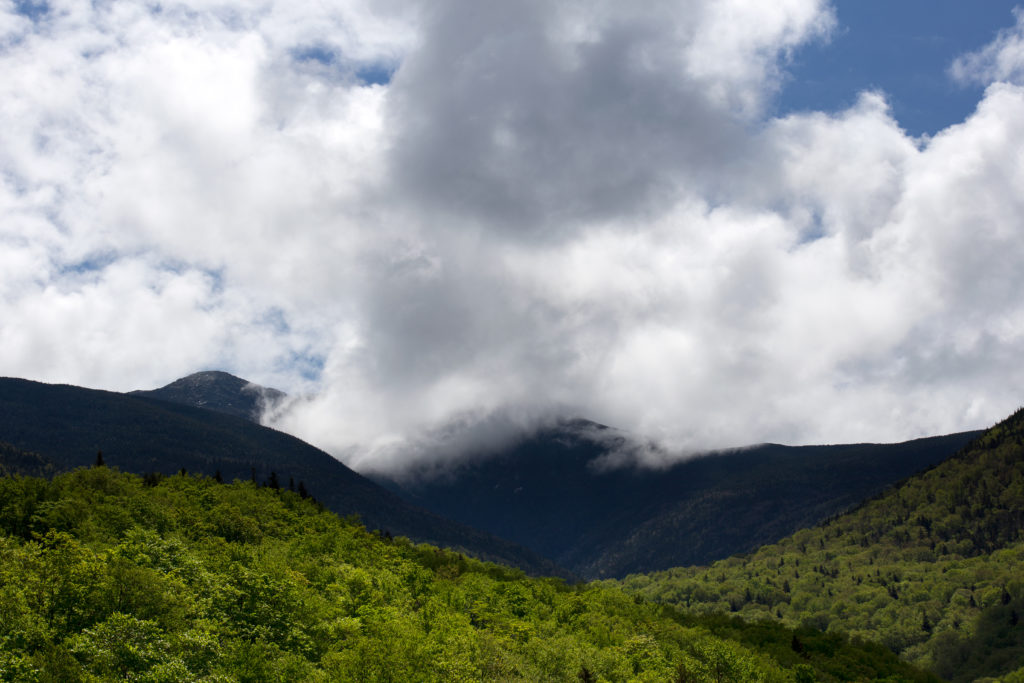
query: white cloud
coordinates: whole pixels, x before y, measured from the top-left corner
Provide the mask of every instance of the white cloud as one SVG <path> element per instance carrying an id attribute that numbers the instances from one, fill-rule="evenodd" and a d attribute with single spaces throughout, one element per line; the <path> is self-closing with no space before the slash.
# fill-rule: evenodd
<path id="1" fill-rule="evenodd" d="M 808 2 L 804 0 L 787 0 L 771 3 L 758 2 L 754 0 L 729 0 L 721 2 L 703 2 L 694 10 L 702 17 L 685 49 L 687 73 L 707 88 L 712 98 L 745 114 L 755 114 L 760 111 L 764 95 L 774 91 L 782 77 L 780 58 L 812 39 L 826 37 L 834 27 L 835 18 L 825 2 Z"/>
<path id="2" fill-rule="evenodd" d="M 999 81 L 1024 85 L 1024 10 L 1018 8 L 1013 11 L 1017 22 L 1013 28 L 1001 31 L 996 39 L 981 50 L 964 55 L 954 61 L 950 69 L 951 76 L 962 82 L 977 82 L 987 84 Z"/>
<path id="3" fill-rule="evenodd" d="M 1020 243 L 1024 94 L 1008 65 L 1021 25 L 956 67 L 993 81 L 973 117 L 925 141 L 907 137 L 879 93 L 864 93 L 848 111 L 763 118 L 793 49 L 827 36 L 834 22 L 830 8 L 816 0 L 623 3 L 601 1 L 477 3 L 233 3 L 91 4 L 66 0 L 33 20 L 0 6 L 0 374 L 118 389 L 153 387 L 200 368 L 219 367 L 302 396 L 276 423 L 365 468 L 391 466 L 412 457 L 442 460 L 558 414 L 586 416 L 687 450 L 771 440 L 791 443 L 906 438 L 984 425 L 1017 407 L 1024 371 L 1015 370 L 1024 341 Z M 395 80 L 383 85 L 365 74 L 393 70 Z"/>

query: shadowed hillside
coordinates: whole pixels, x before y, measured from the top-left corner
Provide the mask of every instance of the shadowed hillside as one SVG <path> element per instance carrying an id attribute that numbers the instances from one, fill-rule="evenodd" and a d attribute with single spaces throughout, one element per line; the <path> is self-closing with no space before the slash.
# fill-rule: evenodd
<path id="1" fill-rule="evenodd" d="M 386 482 L 414 502 L 436 512 L 524 544 L 587 578 L 618 577 L 634 572 L 705 563 L 769 543 L 857 504 L 891 484 L 949 457 L 979 432 L 923 439 L 899 444 L 789 447 L 771 444 L 690 459 L 666 469 L 602 468 L 600 463 L 624 443 L 616 431 L 580 419 L 543 430 L 500 453 L 468 460 L 432 478 L 409 476 L 400 483 Z"/>
<path id="2" fill-rule="evenodd" d="M 25 451 L 6 443 L 0 442 L 0 476 L 10 476 L 15 475 L 41 477 L 53 476 L 57 470 L 54 464 L 38 454 Z"/>

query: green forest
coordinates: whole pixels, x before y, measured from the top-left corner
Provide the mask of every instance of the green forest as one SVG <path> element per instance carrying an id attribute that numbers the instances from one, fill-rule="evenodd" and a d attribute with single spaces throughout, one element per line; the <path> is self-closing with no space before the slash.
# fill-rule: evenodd
<path id="1" fill-rule="evenodd" d="M 749 621 L 775 619 L 790 626 L 805 626 L 882 644 L 905 659 L 954 682 L 982 680 L 1024 681 L 1024 498 L 1024 411 L 1019 411 L 951 459 L 869 501 L 852 512 L 746 555 L 729 558 L 707 567 L 678 568 L 654 574 L 630 576 L 620 584 L 630 592 L 698 614 L 730 613 Z"/>
<path id="2" fill-rule="evenodd" d="M 522 572 L 364 529 L 354 518 L 342 519 L 294 492 L 242 482 L 227 484 L 192 475 L 141 477 L 95 466 L 47 478 L 0 477 L 0 679 L 7 681 L 404 681 L 929 681 L 937 679 L 904 663 L 880 645 L 804 627 L 792 629 L 768 622 L 752 624 L 730 617 L 694 615 L 629 594 L 614 585 L 568 584 L 559 579 L 530 579 Z"/>

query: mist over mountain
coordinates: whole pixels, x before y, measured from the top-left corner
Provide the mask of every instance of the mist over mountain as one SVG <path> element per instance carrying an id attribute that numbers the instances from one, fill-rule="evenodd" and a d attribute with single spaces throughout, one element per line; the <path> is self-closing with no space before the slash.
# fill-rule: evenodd
<path id="1" fill-rule="evenodd" d="M 694 0 L 675 2 L 413 0 L 94 2 L 11 0 L 0 7 L 0 376 L 0 401 L 0 476 L 0 553 L 0 680 L 105 680 L 660 681 L 770 683 L 914 680 L 890 668 L 811 668 L 813 654 L 849 637 L 848 660 L 885 648 L 953 683 L 1024 683 L 1024 412 L 979 437 L 975 431 L 1022 405 L 1024 337 L 1024 0 L 913 2 Z M 744 642 L 770 647 L 781 669 L 699 636 L 716 620 L 743 620 Z M 547 579 L 519 584 L 461 554 L 520 567 L 532 574 L 598 579 L 595 593 Z M 318 504 L 365 521 L 317 534 Z M 635 594 L 602 590 L 625 575 Z"/>
<path id="2" fill-rule="evenodd" d="M 399 478 L 370 475 L 377 481 L 434 512 L 519 542 L 586 578 L 619 577 L 635 572 L 706 563 L 767 544 L 855 505 L 889 485 L 946 459 L 979 433 L 970 432 L 898 443 L 792 447 L 770 444 L 708 454 L 656 468 L 639 466 L 649 445 L 634 442 L 616 430 L 584 420 L 569 420 L 524 436 L 504 450 L 464 459 L 447 469 L 409 470 Z"/>
<path id="3" fill-rule="evenodd" d="M 146 3 L 73 3 L 20 0 L 0 4 L 0 102 L 0 127 L 7 133 L 0 168 L 0 339 L 2 374 L 123 391 L 155 388 L 169 379 L 225 362 L 238 374 L 313 400 L 298 402 L 285 430 L 334 454 L 374 451 L 436 429 L 468 413 L 566 406 L 578 414 L 691 451 L 753 443 L 890 442 L 984 425 L 1016 406 L 1024 379 L 1024 272 L 1020 257 L 1024 188 L 1024 23 L 1005 0 L 969 4 L 839 3 L 821 0 L 631 3 L 444 0 L 220 3 L 178 0 L 175 11 L 148 11 Z M 902 116 L 909 108 L 936 111 L 885 85 L 902 68 L 908 83 L 930 83 L 940 103 L 971 83 L 959 112 L 924 134 Z M 875 74 L 851 79 L 843 51 L 821 51 L 831 35 L 857 42 Z M 799 82 L 834 85 L 833 97 L 784 106 L 778 99 Z M 821 66 L 807 82 L 796 76 L 801 63 Z"/>
<path id="4" fill-rule="evenodd" d="M 136 473 L 191 471 L 264 482 L 275 476 L 281 486 L 300 483 L 339 514 L 359 513 L 367 525 L 524 567 L 533 572 L 561 573 L 560 567 L 585 578 L 618 577 L 635 572 L 706 563 L 772 542 L 851 507 L 901 479 L 944 460 L 977 434 L 972 432 L 886 445 L 872 444 L 790 447 L 773 444 L 709 453 L 680 462 L 659 447 L 609 427 L 582 419 L 564 420 L 511 433 L 511 423 L 481 429 L 463 441 L 479 445 L 454 460 L 419 460 L 389 476 L 372 472 L 368 480 L 323 451 L 278 431 L 260 426 L 253 421 L 265 395 L 279 401 L 282 395 L 221 371 L 192 374 L 159 390 L 121 394 L 15 380 L 0 380 L 0 439 L 23 451 L 32 451 L 61 469 L 92 464 L 99 450 L 107 463 Z"/>

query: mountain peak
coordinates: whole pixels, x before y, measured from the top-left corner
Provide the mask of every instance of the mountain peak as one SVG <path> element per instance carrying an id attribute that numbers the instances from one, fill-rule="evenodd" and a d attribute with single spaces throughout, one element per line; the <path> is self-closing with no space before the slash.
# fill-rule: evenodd
<path id="1" fill-rule="evenodd" d="M 228 382 L 234 384 L 251 384 L 247 381 L 224 371 L 216 370 L 205 370 L 193 373 L 185 377 L 176 380 L 167 386 L 187 384 L 194 384 L 220 382 Z"/>
<path id="2" fill-rule="evenodd" d="M 275 389 L 261 386 L 223 371 L 215 370 L 207 370 L 194 373 L 174 381 L 160 389 L 133 391 L 132 395 L 148 397 L 207 409 L 233 415 L 257 422 L 265 409 L 286 397 L 285 393 Z"/>

